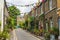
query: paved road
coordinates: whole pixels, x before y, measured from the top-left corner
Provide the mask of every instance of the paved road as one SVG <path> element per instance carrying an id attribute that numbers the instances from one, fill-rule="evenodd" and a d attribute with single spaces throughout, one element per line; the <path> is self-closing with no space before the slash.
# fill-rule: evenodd
<path id="1" fill-rule="evenodd" d="M 16 29 L 15 31 L 15 35 L 17 38 L 17 40 L 40 40 L 40 39 L 36 37 L 25 31 L 19 28 L 20 29 Z"/>

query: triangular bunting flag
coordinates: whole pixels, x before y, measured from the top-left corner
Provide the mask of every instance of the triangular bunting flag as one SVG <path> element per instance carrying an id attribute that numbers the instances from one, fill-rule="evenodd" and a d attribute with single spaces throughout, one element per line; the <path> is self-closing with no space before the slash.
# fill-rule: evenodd
<path id="1" fill-rule="evenodd" d="M 45 0 L 40 0 L 40 2 L 45 2 Z"/>

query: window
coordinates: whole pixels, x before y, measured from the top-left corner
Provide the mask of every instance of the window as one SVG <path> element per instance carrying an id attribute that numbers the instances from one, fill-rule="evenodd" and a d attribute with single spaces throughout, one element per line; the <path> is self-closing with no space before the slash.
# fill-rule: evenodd
<path id="1" fill-rule="evenodd" d="M 32 16 L 34 16 L 34 9 L 32 12 Z"/>
<path id="2" fill-rule="evenodd" d="M 48 32 L 48 23 L 46 23 L 46 29 Z"/>
<path id="3" fill-rule="evenodd" d="M 49 7 L 51 11 L 52 8 L 52 0 L 49 0 Z"/>
<path id="4" fill-rule="evenodd" d="M 51 17 L 50 19 L 50 26 L 51 30 L 53 26 L 53 21 Z"/>
<path id="5" fill-rule="evenodd" d="M 43 14 L 43 6 L 41 4 L 41 14 Z"/>
<path id="6" fill-rule="evenodd" d="M 46 18 L 46 30 L 48 33 L 48 20 Z"/>
<path id="7" fill-rule="evenodd" d="M 37 8 L 36 10 L 36 17 L 37 15 Z"/>

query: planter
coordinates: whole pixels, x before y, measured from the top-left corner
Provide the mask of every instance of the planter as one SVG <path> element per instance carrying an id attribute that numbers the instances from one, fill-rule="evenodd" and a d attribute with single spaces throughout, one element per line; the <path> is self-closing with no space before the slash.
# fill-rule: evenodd
<path id="1" fill-rule="evenodd" d="M 53 28 L 49 30 L 49 31 L 51 35 L 50 36 L 50 40 L 54 40 L 58 39 L 59 31 L 57 27 L 51 27 Z"/>
<path id="2" fill-rule="evenodd" d="M 45 31 L 44 38 L 45 36 L 45 40 L 50 40 L 50 33 Z"/>
<path id="3" fill-rule="evenodd" d="M 60 36 L 58 36 L 58 40 L 60 40 Z"/>
<path id="4" fill-rule="evenodd" d="M 55 35 L 51 34 L 50 36 L 50 40 L 55 40 Z"/>
<path id="5" fill-rule="evenodd" d="M 50 38 L 45 38 L 45 40 L 50 40 Z"/>

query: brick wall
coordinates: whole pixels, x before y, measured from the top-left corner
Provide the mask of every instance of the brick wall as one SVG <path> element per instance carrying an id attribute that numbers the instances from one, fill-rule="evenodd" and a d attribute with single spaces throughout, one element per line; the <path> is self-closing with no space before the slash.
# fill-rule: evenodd
<path id="1" fill-rule="evenodd" d="M 58 23 L 58 16 L 56 12 L 56 9 L 53 10 L 49 12 L 45 15 L 45 20 L 46 18 L 49 22 L 51 17 L 52 17 L 53 21 L 53 26 L 56 26 L 57 28 L 58 24 L 57 21 Z"/>
<path id="2" fill-rule="evenodd" d="M 46 13 L 49 9 L 49 4 L 47 0 L 45 3 L 45 11 Z"/>
<path id="3" fill-rule="evenodd" d="M 49 1 L 46 1 L 45 4 L 45 20 L 46 18 L 49 22 L 50 24 L 50 19 L 52 16 L 53 22 L 53 26 L 58 27 L 58 18 L 56 5 L 57 3 L 56 4 L 57 1 L 56 0 L 52 0 L 52 10 L 49 10 L 49 6 L 47 5 L 49 5 Z"/>
<path id="4" fill-rule="evenodd" d="M 55 7 L 57 7 L 57 0 L 52 0 L 52 5 L 53 9 Z"/>

